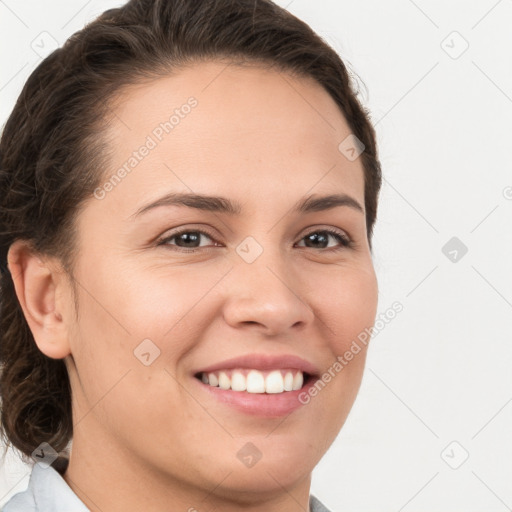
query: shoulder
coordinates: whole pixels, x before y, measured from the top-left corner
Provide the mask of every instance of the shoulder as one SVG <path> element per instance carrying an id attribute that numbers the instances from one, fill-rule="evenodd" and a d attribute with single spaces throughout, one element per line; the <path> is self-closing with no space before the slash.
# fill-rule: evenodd
<path id="1" fill-rule="evenodd" d="M 310 496 L 310 512 L 332 512 L 324 506 L 315 496 L 311 495 Z"/>
<path id="2" fill-rule="evenodd" d="M 4 505 L 1 512 L 44 512 L 51 510 L 54 512 L 90 512 L 79 498 L 78 498 L 58 471 L 52 466 L 45 467 L 36 463 L 32 468 L 27 488 L 23 491 L 16 494 Z"/>

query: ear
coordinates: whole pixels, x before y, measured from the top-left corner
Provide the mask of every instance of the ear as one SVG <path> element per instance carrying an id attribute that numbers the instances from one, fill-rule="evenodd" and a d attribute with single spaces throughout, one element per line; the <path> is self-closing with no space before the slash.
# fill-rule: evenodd
<path id="1" fill-rule="evenodd" d="M 23 240 L 17 240 L 10 246 L 7 257 L 8 266 L 12 277 L 17 297 L 35 341 L 40 351 L 48 357 L 56 359 L 64 358 L 71 353 L 68 332 L 68 327 L 63 319 L 64 304 L 59 298 L 67 296 L 63 289 L 67 284 L 64 278 L 64 271 L 55 263 L 48 259 L 43 260 L 41 256 L 34 252 L 29 243 Z"/>

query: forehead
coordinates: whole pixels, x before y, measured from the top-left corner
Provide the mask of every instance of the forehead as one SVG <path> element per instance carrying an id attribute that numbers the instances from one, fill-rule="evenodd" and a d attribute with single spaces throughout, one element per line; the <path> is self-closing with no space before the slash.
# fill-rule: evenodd
<path id="1" fill-rule="evenodd" d="M 337 147 L 352 132 L 339 108 L 324 88 L 311 78 L 297 78 L 287 73 L 269 69 L 259 65 L 241 66 L 219 60 L 194 64 L 168 76 L 125 88 L 112 104 L 113 116 L 107 134 L 113 153 L 105 179 L 123 167 L 122 179 L 112 187 L 107 197 L 110 203 L 130 203 L 135 207 L 140 200 L 155 197 L 162 189 L 202 193 L 217 193 L 250 202 L 251 197 L 261 199 L 270 192 L 292 197 L 294 201 L 307 193 L 344 192 L 363 198 L 364 180 L 361 160 L 349 161 Z"/>

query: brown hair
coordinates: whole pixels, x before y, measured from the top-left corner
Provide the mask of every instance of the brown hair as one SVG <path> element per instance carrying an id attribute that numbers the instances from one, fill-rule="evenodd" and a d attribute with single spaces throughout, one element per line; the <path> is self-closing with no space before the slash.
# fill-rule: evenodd
<path id="1" fill-rule="evenodd" d="M 313 78 L 327 90 L 343 113 L 352 132 L 365 146 L 361 157 L 364 170 L 366 222 L 370 249 L 381 181 L 381 169 L 377 154 L 376 137 L 367 112 L 360 104 L 345 65 L 335 51 L 304 22 L 268 0 L 132 0 L 120 8 L 110 9 L 68 39 L 63 46 L 44 59 L 29 77 L 4 128 L 0 142 L 0 361 L 0 393 L 2 400 L 0 432 L 5 441 L 28 457 L 43 440 L 61 452 L 72 439 L 71 389 L 64 360 L 48 358 L 37 347 L 19 304 L 7 264 L 7 250 L 16 239 L 26 239 L 38 253 L 58 257 L 71 280 L 76 244 L 75 221 L 80 208 L 101 182 L 109 147 L 102 136 L 110 112 L 109 103 L 124 86 L 167 75 L 183 66 L 205 60 L 223 58 L 233 61 L 259 62 L 300 76 Z"/>

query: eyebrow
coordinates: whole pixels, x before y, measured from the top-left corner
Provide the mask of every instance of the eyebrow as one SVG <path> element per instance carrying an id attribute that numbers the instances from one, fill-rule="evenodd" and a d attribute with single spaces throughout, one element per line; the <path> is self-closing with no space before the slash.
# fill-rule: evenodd
<path id="1" fill-rule="evenodd" d="M 169 193 L 153 202 L 145 205 L 138 209 L 130 218 L 137 217 L 153 209 L 164 206 L 181 206 L 200 210 L 220 213 L 224 213 L 230 215 L 239 215 L 243 212 L 241 203 L 219 196 L 213 196 L 191 193 Z M 358 201 L 352 197 L 346 194 L 332 194 L 325 196 L 318 196 L 312 195 L 302 199 L 293 206 L 293 211 L 299 213 L 306 213 L 323 211 L 342 206 L 347 206 L 364 214 L 364 209 Z"/>

